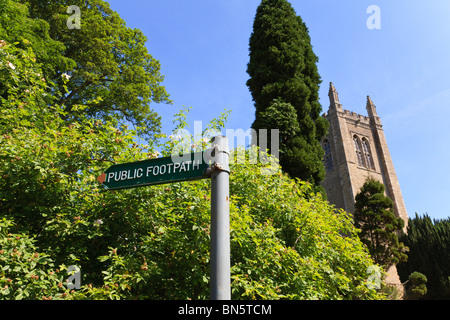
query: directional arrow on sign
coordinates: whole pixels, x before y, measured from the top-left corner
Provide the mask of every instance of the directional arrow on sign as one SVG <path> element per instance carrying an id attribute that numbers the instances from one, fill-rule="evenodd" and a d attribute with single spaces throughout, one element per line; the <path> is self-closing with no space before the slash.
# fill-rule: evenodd
<path id="1" fill-rule="evenodd" d="M 106 173 L 104 173 L 98 177 L 97 180 L 101 183 L 103 184 L 106 179 Z"/>
<path id="2" fill-rule="evenodd" d="M 202 179 L 207 178 L 206 172 L 211 158 L 207 156 L 207 152 L 197 152 L 184 155 L 153 159 L 129 163 L 113 165 L 96 179 L 108 189 L 121 189 L 160 184 L 182 181 Z"/>

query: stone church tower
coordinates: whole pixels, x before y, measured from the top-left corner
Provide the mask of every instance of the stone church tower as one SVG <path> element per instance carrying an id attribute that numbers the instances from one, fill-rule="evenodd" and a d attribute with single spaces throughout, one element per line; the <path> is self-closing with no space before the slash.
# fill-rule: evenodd
<path id="1" fill-rule="evenodd" d="M 328 120 L 330 124 L 329 134 L 323 139 L 322 144 L 325 152 L 324 161 L 326 172 L 326 176 L 322 184 L 327 194 L 329 202 L 353 214 L 355 209 L 354 204 L 356 195 L 360 190 L 366 180 L 370 176 L 375 178 L 384 184 L 386 194 L 394 203 L 395 216 L 402 218 L 405 222 L 405 231 L 408 220 L 408 216 L 397 177 L 384 134 L 380 118 L 377 114 L 375 105 L 368 96 L 366 106 L 368 117 L 343 109 L 334 85 L 330 83 L 329 93 L 330 105 L 328 112 L 324 115 Z"/>
<path id="2" fill-rule="evenodd" d="M 377 114 L 375 105 L 368 96 L 366 106 L 368 117 L 343 109 L 334 85 L 330 83 L 329 93 L 330 105 L 328 112 L 324 114 L 330 124 L 329 134 L 322 140 L 322 145 L 325 152 L 324 160 L 326 175 L 322 185 L 325 189 L 329 202 L 350 213 L 354 213 L 355 208 L 354 204 L 356 195 L 360 190 L 368 176 L 376 178 L 385 185 L 385 193 L 394 203 L 394 210 L 397 217 L 401 217 L 405 223 L 404 231 L 406 231 L 408 216 L 393 163 L 387 145 L 380 118 Z M 396 266 L 391 266 L 387 271 L 386 283 L 397 287 L 401 299 L 404 293 L 397 271 Z"/>

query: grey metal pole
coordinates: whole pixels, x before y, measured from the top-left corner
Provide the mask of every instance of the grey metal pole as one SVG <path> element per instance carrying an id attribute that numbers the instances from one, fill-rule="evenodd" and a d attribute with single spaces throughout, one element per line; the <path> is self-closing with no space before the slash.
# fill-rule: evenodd
<path id="1" fill-rule="evenodd" d="M 211 155 L 214 163 L 211 169 L 211 236 L 210 269 L 210 296 L 211 300 L 231 300 L 230 260 L 230 229 L 229 206 L 229 176 L 230 172 L 229 165 L 228 139 L 223 136 L 217 136 L 212 139 L 213 150 Z"/>

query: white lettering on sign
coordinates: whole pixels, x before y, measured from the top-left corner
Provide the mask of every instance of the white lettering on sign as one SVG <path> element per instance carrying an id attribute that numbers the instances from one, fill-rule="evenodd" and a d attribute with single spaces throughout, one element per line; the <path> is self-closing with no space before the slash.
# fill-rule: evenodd
<path id="1" fill-rule="evenodd" d="M 148 166 L 145 171 L 145 177 L 156 176 L 175 173 L 179 173 L 197 170 L 201 169 L 200 168 L 200 159 L 195 161 L 186 161 L 179 163 L 174 163 L 166 164 L 158 166 Z M 116 181 L 116 182 L 121 181 L 138 179 L 144 176 L 144 168 L 138 168 L 136 169 L 131 169 L 113 172 L 110 172 L 106 175 L 105 182 Z"/>

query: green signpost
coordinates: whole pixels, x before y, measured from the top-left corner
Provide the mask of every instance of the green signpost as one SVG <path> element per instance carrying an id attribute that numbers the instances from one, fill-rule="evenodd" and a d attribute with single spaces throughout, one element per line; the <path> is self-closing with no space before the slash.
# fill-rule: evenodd
<path id="1" fill-rule="evenodd" d="M 196 152 L 179 156 L 159 158 L 122 164 L 113 165 L 106 170 L 97 180 L 110 190 L 129 188 L 191 180 L 194 180 L 207 178 L 206 171 L 209 165 L 205 160 L 202 152 Z"/>
<path id="2" fill-rule="evenodd" d="M 229 217 L 229 177 L 230 171 L 229 162 L 228 139 L 223 136 L 217 136 L 212 139 L 213 148 L 207 151 L 141 161 L 114 165 L 109 168 L 96 179 L 110 190 L 131 188 L 190 180 L 211 178 L 211 255 L 210 271 L 211 281 L 211 300 L 231 300 L 230 269 L 230 240 Z"/>

